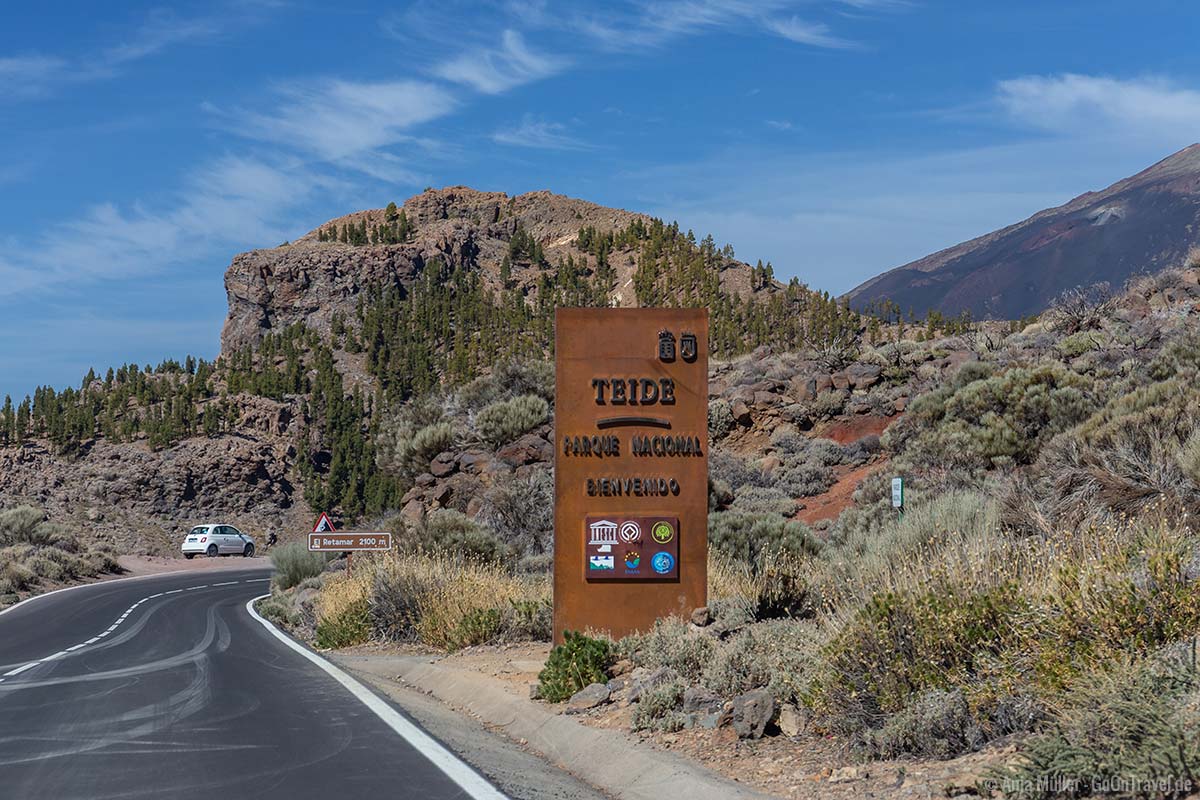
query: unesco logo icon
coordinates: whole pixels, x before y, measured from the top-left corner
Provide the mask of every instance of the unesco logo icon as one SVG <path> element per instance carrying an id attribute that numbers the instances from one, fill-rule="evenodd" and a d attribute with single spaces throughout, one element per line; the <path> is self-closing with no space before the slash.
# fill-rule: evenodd
<path id="1" fill-rule="evenodd" d="M 634 543 L 640 541 L 642 535 L 640 525 L 634 520 L 625 521 L 620 527 L 619 532 L 620 539 L 625 543 Z"/>
<path id="2" fill-rule="evenodd" d="M 651 560 L 651 565 L 655 572 L 659 574 L 666 574 L 672 571 L 674 567 L 674 558 L 668 552 L 660 552 L 655 554 Z"/>

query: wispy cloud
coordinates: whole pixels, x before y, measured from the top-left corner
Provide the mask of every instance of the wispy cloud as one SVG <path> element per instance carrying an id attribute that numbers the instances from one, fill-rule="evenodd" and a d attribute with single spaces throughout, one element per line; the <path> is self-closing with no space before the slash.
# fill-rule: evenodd
<path id="1" fill-rule="evenodd" d="M 545 121 L 527 113 L 518 125 L 500 129 L 492 135 L 493 141 L 506 145 L 532 148 L 562 150 L 591 150 L 593 146 L 568 134 L 566 126 L 561 123 Z"/>
<path id="2" fill-rule="evenodd" d="M 432 73 L 451 82 L 467 85 L 485 94 L 497 94 L 521 85 L 550 76 L 564 68 L 567 62 L 559 57 L 536 53 L 526 44 L 522 35 L 516 30 L 505 30 L 498 45 L 493 48 L 473 49 L 435 67 Z"/>
<path id="3" fill-rule="evenodd" d="M 127 278 L 152 273 L 172 265 L 186 262 L 230 244 L 279 241 L 287 235 L 289 213 L 304 204 L 317 189 L 326 187 L 329 179 L 285 164 L 273 165 L 251 159 L 230 157 L 208 163 L 189 176 L 174 202 L 156 210 L 137 205 L 123 209 L 112 203 L 97 204 L 74 220 L 54 226 L 35 239 L 0 256 L 0 297 L 69 282 Z"/>
<path id="4" fill-rule="evenodd" d="M 121 41 L 91 54 L 68 57 L 36 53 L 0 58 L 0 99 L 19 100 L 42 97 L 59 88 L 113 78 L 121 74 L 130 64 L 160 53 L 174 45 L 211 38 L 220 34 L 230 27 L 253 17 L 256 10 L 249 5 L 236 11 L 218 12 L 207 16 L 179 17 L 168 11 L 154 11 Z"/>
<path id="5" fill-rule="evenodd" d="M 680 37 L 709 31 L 728 30 L 765 31 L 797 43 L 817 48 L 844 49 L 860 46 L 855 41 L 836 35 L 827 23 L 799 16 L 797 12 L 814 13 L 820 10 L 842 6 L 864 11 L 887 11 L 908 5 L 898 0 L 667 0 L 635 0 L 622 6 L 609 6 L 603 14 L 588 13 L 571 16 L 571 24 L 582 33 L 608 49 L 626 49 L 632 44 L 643 46 L 658 46 Z"/>
<path id="6" fill-rule="evenodd" d="M 792 122 L 785 120 L 775 120 L 771 119 L 764 122 L 767 126 L 780 131 L 789 131 L 794 129 L 794 125 Z"/>
<path id="7" fill-rule="evenodd" d="M 268 112 L 244 112 L 233 115 L 231 131 L 252 138 L 284 146 L 330 162 L 346 162 L 407 140 L 411 127 L 444 116 L 456 107 L 456 101 L 448 91 L 432 83 L 413 80 L 358 82 L 338 80 L 288 84 L 281 89 L 281 101 Z"/>
<path id="8" fill-rule="evenodd" d="M 788 18 L 769 19 L 764 22 L 766 28 L 787 40 L 816 47 L 835 49 L 847 49 L 860 46 L 856 42 L 833 35 L 829 26 L 823 23 L 807 21 L 795 16 Z"/>
<path id="9" fill-rule="evenodd" d="M 1180 86 L 1162 78 L 1144 78 L 1124 79 L 1067 73 L 1047 76 L 1026 76 L 1000 82 L 997 88 L 996 101 L 1002 110 L 1014 120 L 1029 127 L 1064 134 L 1110 134 L 1157 137 L 1165 135 L 1175 138 L 1178 131 L 1190 131 L 1191 138 L 1200 138 L 1200 91 Z"/>
<path id="10" fill-rule="evenodd" d="M 59 57 L 32 54 L 20 56 L 0 58 L 0 98 L 26 98 L 40 96 L 51 86 L 61 80 L 70 73 L 69 63 Z"/>

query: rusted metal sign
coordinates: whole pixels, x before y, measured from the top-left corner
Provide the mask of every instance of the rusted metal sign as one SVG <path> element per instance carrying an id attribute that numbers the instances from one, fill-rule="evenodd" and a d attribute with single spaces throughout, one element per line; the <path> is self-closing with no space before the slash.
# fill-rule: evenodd
<path id="1" fill-rule="evenodd" d="M 557 641 L 565 630 L 599 630 L 617 636 L 648 629 L 658 617 L 687 614 L 707 601 L 707 379 L 708 315 L 705 309 L 558 309 L 556 316 L 556 404 L 554 628 Z"/>
<path id="2" fill-rule="evenodd" d="M 308 550 L 315 551 L 349 552 L 358 551 L 386 551 L 391 549 L 391 532 L 366 532 L 332 531 L 330 532 L 312 533 L 308 534 Z"/>

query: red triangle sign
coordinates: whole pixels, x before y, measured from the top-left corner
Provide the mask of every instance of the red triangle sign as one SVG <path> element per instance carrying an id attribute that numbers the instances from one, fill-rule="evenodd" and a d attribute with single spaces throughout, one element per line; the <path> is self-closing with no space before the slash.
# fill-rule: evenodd
<path id="1" fill-rule="evenodd" d="M 323 511 L 314 525 L 313 531 L 314 533 L 327 532 L 333 532 L 335 529 L 327 514 Z"/>

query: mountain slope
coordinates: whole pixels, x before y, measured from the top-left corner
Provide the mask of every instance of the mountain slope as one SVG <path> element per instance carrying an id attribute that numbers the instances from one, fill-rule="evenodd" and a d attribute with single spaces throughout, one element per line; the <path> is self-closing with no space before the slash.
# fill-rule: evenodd
<path id="1" fill-rule="evenodd" d="M 912 308 L 919 316 L 930 309 L 952 316 L 968 310 L 976 318 L 1014 319 L 1042 311 L 1059 293 L 1077 286 L 1106 282 L 1118 287 L 1133 274 L 1158 270 L 1178 263 L 1200 240 L 1200 144 L 1193 144 L 1145 170 L 1103 190 L 1084 194 L 1059 207 L 1043 210 L 1025 220 L 881 274 L 852 290 L 848 296 L 855 309 L 889 299 L 905 311 Z"/>

